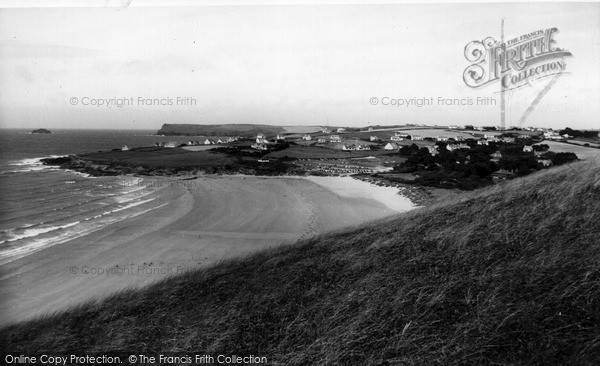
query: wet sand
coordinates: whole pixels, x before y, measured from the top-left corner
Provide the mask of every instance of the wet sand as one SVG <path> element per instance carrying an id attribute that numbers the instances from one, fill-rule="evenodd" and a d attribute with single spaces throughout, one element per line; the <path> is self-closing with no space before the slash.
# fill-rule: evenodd
<path id="1" fill-rule="evenodd" d="M 246 255 L 267 248 L 291 243 L 323 233 L 357 225 L 411 209 L 411 203 L 386 187 L 378 187 L 348 178 L 284 178 L 237 176 L 210 176 L 187 181 L 185 185 L 165 188 L 156 193 L 166 205 L 142 215 L 122 221 L 90 234 L 40 251 L 2 266 L 0 270 L 0 325 L 23 320 L 47 313 L 64 310 L 68 307 L 92 299 L 101 299 L 119 290 L 140 287 L 176 274 L 216 263 L 224 259 Z"/>

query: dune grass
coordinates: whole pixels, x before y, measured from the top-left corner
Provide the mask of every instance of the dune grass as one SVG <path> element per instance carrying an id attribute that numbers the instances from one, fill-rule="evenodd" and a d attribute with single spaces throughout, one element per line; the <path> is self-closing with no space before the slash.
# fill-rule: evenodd
<path id="1" fill-rule="evenodd" d="M 282 247 L 170 279 L 142 290 L 120 293 L 101 303 L 89 303 L 62 313 L 7 327 L 0 331 L 0 348 L 13 354 L 51 352 L 58 354 L 121 351 L 140 353 L 177 352 L 266 356 L 271 364 L 310 365 L 600 365 L 600 163 L 579 162 L 537 173 L 490 188 L 470 192 L 453 200 L 348 231 L 323 236 L 295 245 Z"/>

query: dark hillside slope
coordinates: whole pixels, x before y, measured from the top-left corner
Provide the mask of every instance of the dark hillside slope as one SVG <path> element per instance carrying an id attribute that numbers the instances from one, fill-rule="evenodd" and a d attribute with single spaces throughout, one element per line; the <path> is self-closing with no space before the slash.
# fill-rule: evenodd
<path id="1" fill-rule="evenodd" d="M 582 162 L 544 171 L 491 188 L 473 192 L 453 202 L 424 209 L 347 232 L 323 236 L 310 241 L 272 250 L 172 279 L 140 291 L 122 293 L 102 303 L 85 305 L 67 312 L 3 329 L 0 333 L 0 349 L 16 354 L 40 352 L 90 354 L 111 350 L 139 353 L 177 352 L 266 356 L 271 363 L 299 365 L 499 365 L 600 365 L 600 163 Z"/>

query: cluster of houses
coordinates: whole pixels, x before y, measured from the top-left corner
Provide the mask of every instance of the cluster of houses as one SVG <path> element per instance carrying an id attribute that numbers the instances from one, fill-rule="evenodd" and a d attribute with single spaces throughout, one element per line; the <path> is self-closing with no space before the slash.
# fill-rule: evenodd
<path id="1" fill-rule="evenodd" d="M 544 138 L 550 140 L 560 140 L 567 139 L 571 137 L 567 134 L 560 135 L 558 132 L 554 131 L 547 131 L 543 133 Z"/>
<path id="2" fill-rule="evenodd" d="M 209 145 L 224 144 L 233 142 L 238 140 L 240 137 L 222 137 L 218 138 L 207 138 L 203 140 L 189 140 L 186 145 L 189 146 L 196 146 Z M 155 142 L 156 147 L 170 148 L 174 148 L 179 145 L 177 142 L 169 141 L 167 142 L 161 141 L 159 142 Z M 123 150 L 127 147 L 124 145 Z"/>
<path id="3" fill-rule="evenodd" d="M 224 144 L 233 142 L 237 141 L 240 137 L 223 137 L 219 138 L 207 138 L 201 141 L 196 140 L 192 140 L 188 141 L 187 145 L 190 146 L 211 145 L 220 144 Z"/>
<path id="4" fill-rule="evenodd" d="M 355 144 L 343 144 L 341 148 L 345 151 L 356 151 L 371 150 L 371 146 L 357 143 Z"/>
<path id="5" fill-rule="evenodd" d="M 329 128 L 324 128 L 322 131 L 323 134 L 331 134 L 332 132 L 332 130 L 327 129 Z M 346 128 L 339 128 L 335 131 L 338 133 L 344 133 L 346 132 Z"/>
<path id="6" fill-rule="evenodd" d="M 359 174 L 363 173 L 370 174 L 375 172 L 374 168 L 364 166 L 341 162 L 332 163 L 326 162 L 316 162 L 309 160 L 305 161 L 299 161 L 296 163 L 304 168 L 304 169 L 312 171 L 318 171 L 330 174 L 338 175 Z"/>
<path id="7" fill-rule="evenodd" d="M 164 142 L 160 141 L 162 142 L 155 142 L 155 146 L 158 147 L 170 148 L 174 148 L 178 145 L 176 144 L 178 143 L 170 141 L 168 142 Z"/>
<path id="8" fill-rule="evenodd" d="M 251 148 L 258 150 L 268 150 L 269 143 L 270 144 L 274 144 L 278 141 L 284 141 L 286 136 L 278 134 L 275 139 L 271 140 L 268 139 L 265 134 L 260 133 L 256 135 L 255 143 L 251 145 Z"/>

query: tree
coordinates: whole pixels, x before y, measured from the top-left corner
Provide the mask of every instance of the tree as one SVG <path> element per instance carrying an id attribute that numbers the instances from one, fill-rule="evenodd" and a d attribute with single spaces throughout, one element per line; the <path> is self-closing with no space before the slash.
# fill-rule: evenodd
<path id="1" fill-rule="evenodd" d="M 578 158 L 576 154 L 571 152 L 559 152 L 554 155 L 552 159 L 552 163 L 555 165 L 561 165 L 572 162 L 573 161 L 578 160 Z"/>

